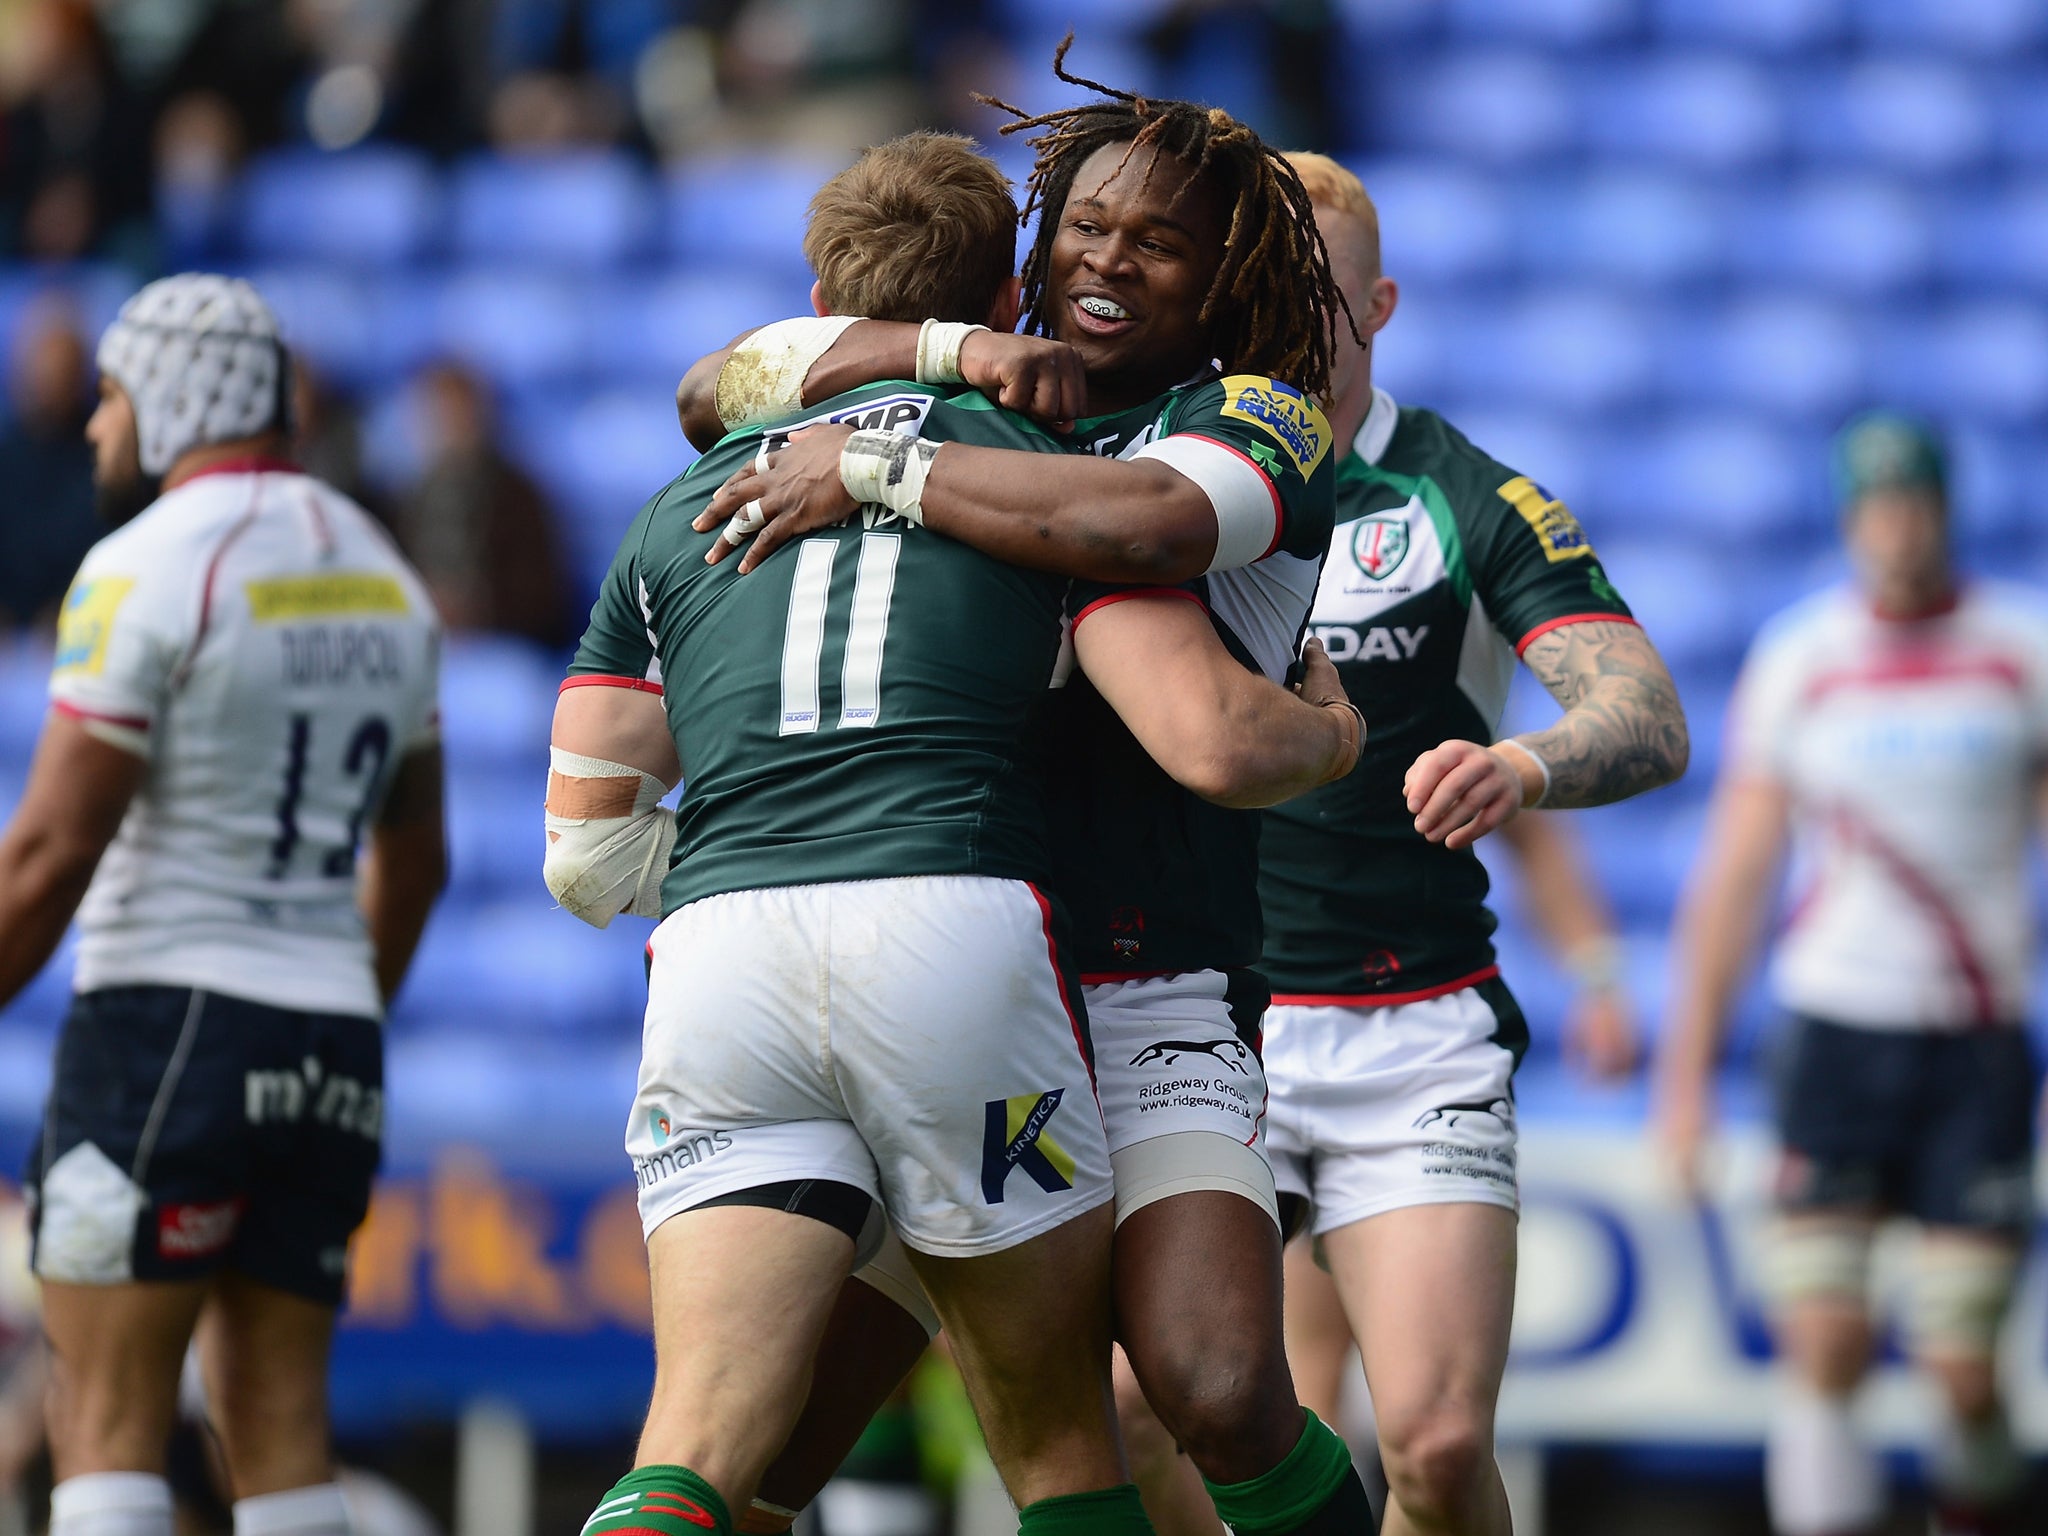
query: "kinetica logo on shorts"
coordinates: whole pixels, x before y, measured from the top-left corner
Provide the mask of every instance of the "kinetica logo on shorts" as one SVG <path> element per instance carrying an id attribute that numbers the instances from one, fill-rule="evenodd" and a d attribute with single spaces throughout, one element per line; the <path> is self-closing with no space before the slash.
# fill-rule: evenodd
<path id="1" fill-rule="evenodd" d="M 1076 1162 L 1044 1129 L 1064 1097 L 1064 1088 L 1035 1095 L 1025 1094 L 986 1102 L 982 1189 L 987 1204 L 1003 1203 L 1009 1174 L 1020 1166 L 1043 1191 L 1050 1193 L 1071 1189 Z"/>

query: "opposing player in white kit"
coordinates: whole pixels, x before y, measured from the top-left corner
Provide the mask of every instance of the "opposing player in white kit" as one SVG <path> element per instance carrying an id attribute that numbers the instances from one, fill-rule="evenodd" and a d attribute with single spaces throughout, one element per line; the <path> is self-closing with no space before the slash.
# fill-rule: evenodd
<path id="1" fill-rule="evenodd" d="M 243 281 L 185 274 L 149 285 L 125 305 L 99 346 L 101 402 L 88 428 L 105 503 L 144 509 L 90 551 L 62 608 L 49 714 L 22 799 L 0 843 L 0 1005 L 44 965 L 76 910 L 82 931 L 73 1003 L 60 1037 L 45 1123 L 27 1177 L 53 1373 L 47 1411 L 55 1473 L 52 1536 L 170 1536 L 173 1506 L 163 1472 L 182 1359 L 195 1332 L 233 1492 L 236 1536 L 339 1536 L 348 1528 L 326 1441 L 325 1372 L 350 1235 L 367 1209 L 382 1120 L 381 1012 L 410 958 L 445 873 L 436 717 L 438 624 L 422 585 L 359 506 L 287 463 L 289 362 L 272 314 Z"/>
<path id="2" fill-rule="evenodd" d="M 1872 1353 L 1868 1258 L 1879 1221 L 1904 1215 L 1921 1226 L 1904 1330 L 1913 1357 L 1939 1381 L 1945 1413 L 1929 1464 L 1941 1533 L 1999 1531 L 2024 1478 L 1997 1391 L 1994 1354 L 2032 1218 L 2031 1151 L 2036 1071 L 2025 1032 L 2035 935 L 2023 865 L 2048 762 L 2048 610 L 2033 593 L 1958 579 L 1951 564 L 1943 453 L 1927 429 L 1896 416 L 1854 422 L 1837 443 L 1836 471 L 1855 579 L 1780 614 L 1755 641 L 1732 706 L 1729 742 L 1701 862 L 1679 926 L 1674 1015 L 1661 1062 L 1661 1131 L 1688 1181 L 1713 1118 L 1712 1077 L 1723 1029 L 1789 846 L 1806 883 L 1773 955 L 1774 994 L 1789 1020 L 1778 1077 L 1779 1208 L 1766 1267 L 1778 1342 L 1791 1367 L 1768 1444 L 1767 1485 L 1773 1524 L 1785 1536 L 1854 1536 L 1880 1526 L 1885 1502 L 1880 1464 L 1855 1436 L 1851 1405 Z"/>

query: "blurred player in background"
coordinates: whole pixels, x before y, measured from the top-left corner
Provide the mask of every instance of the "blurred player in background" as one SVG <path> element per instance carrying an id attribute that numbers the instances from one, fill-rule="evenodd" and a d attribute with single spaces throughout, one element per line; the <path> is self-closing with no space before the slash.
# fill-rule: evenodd
<path id="1" fill-rule="evenodd" d="M 1994 1355 L 2034 1213 L 2031 1176 L 2036 1069 L 2025 1030 L 2035 939 L 2024 867 L 2048 763 L 2048 621 L 2032 593 L 1959 579 L 1953 567 L 1944 450 L 1922 424 L 1879 414 L 1854 421 L 1837 440 L 1834 467 L 1853 579 L 1780 614 L 1753 644 L 1731 710 L 1728 751 L 1678 935 L 1672 1025 L 1662 1053 L 1660 1127 L 1684 1180 L 1697 1188 L 1701 1145 L 1713 1125 L 1713 1067 L 1789 846 L 1806 883 L 1772 955 L 1773 992 L 1790 1021 L 1779 1059 L 1777 1130 L 1782 1150 L 1766 1270 L 1778 1344 L 1790 1367 L 1766 1453 L 1772 1521 L 1782 1536 L 1839 1536 L 1876 1530 L 1886 1507 L 1880 1462 L 1855 1434 L 1852 1404 L 1873 1352 L 1868 1259 L 1879 1222 L 1900 1215 L 1920 1224 L 1904 1330 L 1909 1352 L 1940 1384 L 1944 1413 L 1928 1464 L 1943 1534 L 2020 1530 L 2012 1504 L 2025 1477 L 1998 1393 Z"/>
<path id="2" fill-rule="evenodd" d="M 884 381 L 823 402 L 813 414 L 722 443 L 640 515 L 603 590 L 556 715 L 549 885 L 579 916 L 607 920 L 627 901 L 667 912 L 656 934 L 641 1092 L 630 1133 L 656 1289 L 658 1374 L 638 1468 L 597 1511 L 595 1533 L 742 1509 L 802 1408 L 812 1360 L 878 1197 L 942 1319 L 1026 1532 L 1148 1530 L 1108 1419 L 1110 1154 L 1060 954 L 1066 928 L 1034 886 L 1052 866 L 1038 787 L 1019 760 L 1060 654 L 1070 586 L 919 527 L 919 508 L 887 499 L 904 468 L 961 454 L 1065 456 L 1064 446 L 925 360 L 920 385 Z M 960 138 L 923 134 L 883 144 L 817 194 L 806 240 L 822 307 L 873 316 L 934 315 L 939 344 L 956 348 L 972 316 L 1006 331 L 1016 324 L 1015 209 L 1003 173 Z M 1347 772 L 1363 734 L 1326 661 L 1310 673 L 1333 709 L 1298 700 L 1240 665 L 1190 604 L 1112 603 L 1123 622 L 1077 627 L 1073 656 L 1144 747 L 1206 784 L 1218 737 L 1243 736 L 1271 763 L 1255 805 Z M 856 424 L 848 449 L 877 459 L 860 511 L 750 574 L 705 559 L 731 542 L 689 521 L 729 474 L 812 422 Z M 845 237 L 864 219 L 900 220 L 886 252 Z M 650 808 L 680 775 L 689 785 L 674 823 Z M 1175 625 L 1167 644 L 1146 648 L 1130 625 Z"/>
<path id="3" fill-rule="evenodd" d="M 1012 127 L 1043 127 L 1031 189 L 1046 211 L 1023 273 L 1030 328 L 1078 350 L 1087 383 L 1068 458 L 1041 460 L 947 446 L 915 485 L 927 524 L 1007 560 L 1108 584 L 1077 616 L 1077 627 L 1135 603 L 1196 601 L 1246 667 L 1278 679 L 1294 660 L 1329 529 L 1331 435 L 1319 407 L 1341 308 L 1299 178 L 1248 127 L 1215 108 L 1120 94 L 1061 72 L 1062 80 L 1101 91 L 1106 99 Z M 1260 1136 L 1266 1092 L 1255 1046 L 1265 999 L 1256 880 L 1257 817 L 1205 803 L 1154 765 L 1096 692 L 1077 679 L 1052 694 L 1045 756 L 1061 896 L 1072 907 L 1117 1181 L 1116 1299 L 1120 1342 L 1147 1394 L 1203 1476 L 1219 1513 L 1249 1536 L 1365 1529 L 1371 1513 L 1343 1442 L 1297 1402 L 1283 1353 L 1278 1213 Z M 769 519 L 746 557 L 848 514 L 860 438 L 822 427 L 720 490 L 703 522 L 749 509 Z M 859 325 L 777 375 L 808 397 L 830 381 L 887 376 L 913 365 L 920 328 Z M 751 338 L 738 355 L 751 367 L 763 341 Z M 798 1508 L 815 1480 L 776 1502 Z"/>
<path id="4" fill-rule="evenodd" d="M 232 1484 L 236 1536 L 341 1536 L 347 1525 L 327 1442 L 326 1369 L 350 1235 L 367 1211 L 383 1121 L 381 1012 L 404 973 L 445 874 L 437 716 L 438 624 L 423 587 L 360 508 L 288 463 L 288 360 L 271 312 L 243 281 L 185 274 L 149 285 L 125 305 L 99 345 L 100 405 L 89 426 L 103 504 L 120 526 L 91 550 L 62 607 L 49 714 L 22 800 L 0 843 L 0 1004 L 13 997 L 49 958 L 76 909 L 82 930 L 75 987 L 28 1185 L 51 1366 L 48 1418 L 54 1469 L 52 1536 L 169 1536 L 173 1516 L 163 1465 L 186 1347 L 200 1321 L 202 1366 Z"/>

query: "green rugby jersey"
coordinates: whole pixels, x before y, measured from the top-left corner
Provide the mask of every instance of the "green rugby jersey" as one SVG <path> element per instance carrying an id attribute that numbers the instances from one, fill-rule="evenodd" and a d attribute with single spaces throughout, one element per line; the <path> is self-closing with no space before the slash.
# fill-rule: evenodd
<path id="1" fill-rule="evenodd" d="M 1076 672 L 1048 697 L 1044 771 L 1052 821 L 1056 888 L 1068 908 L 1084 980 L 1256 965 L 1262 945 L 1257 882 L 1258 813 L 1217 807 L 1182 788 L 1157 766 L 1086 679 Z M 1335 512 L 1330 429 L 1313 400 L 1264 375 L 1203 376 L 1133 410 L 1077 423 L 1070 440 L 1100 456 L 1127 457 L 1160 438 L 1188 434 L 1218 443 L 1256 466 L 1273 498 L 1274 529 L 1264 557 L 1240 568 L 1208 573 L 1181 588 L 1204 603 L 1224 643 L 1244 664 L 1282 681 L 1295 657 Z M 1090 609 L 1148 589 L 1077 585 L 1068 602 L 1075 624 L 1086 622 Z"/>
<path id="2" fill-rule="evenodd" d="M 1049 873 L 1042 792 L 1020 759 L 1026 726 L 1041 703 L 1060 651 L 1066 579 L 1008 566 L 873 506 L 841 526 L 800 537 L 743 578 L 736 559 L 703 563 L 717 534 L 695 534 L 689 524 L 726 478 L 752 460 L 762 444 L 810 423 L 844 422 L 993 447 L 1063 453 L 1064 445 L 971 392 L 889 381 L 854 390 L 778 424 L 729 435 L 639 512 L 602 586 L 566 685 L 601 681 L 660 688 L 684 773 L 674 856 L 662 891 L 664 913 L 700 898 L 740 889 L 928 874 L 970 874 L 1044 882 Z"/>
<path id="3" fill-rule="evenodd" d="M 1475 853 L 1430 844 L 1414 830 L 1401 785 L 1418 755 L 1450 739 L 1494 741 L 1519 654 L 1539 633 L 1578 620 L 1633 620 L 1572 513 L 1540 486 L 1482 453 L 1434 411 L 1401 407 L 1378 390 L 1353 454 L 1337 465 L 1338 518 L 1310 620 L 1370 726 L 1362 760 L 1350 776 L 1266 812 L 1260 885 L 1268 931 L 1264 966 L 1279 1001 L 1374 1004 L 1435 995 L 1495 974 L 1487 874 Z"/>

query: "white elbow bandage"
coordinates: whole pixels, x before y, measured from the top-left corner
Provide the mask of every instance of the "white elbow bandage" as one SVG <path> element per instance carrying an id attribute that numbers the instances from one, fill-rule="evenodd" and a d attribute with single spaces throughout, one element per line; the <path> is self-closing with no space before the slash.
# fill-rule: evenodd
<path id="1" fill-rule="evenodd" d="M 659 803 L 668 790 L 658 779 L 625 765 L 551 748 L 551 768 L 545 821 L 548 843 L 543 870 L 546 886 L 563 908 L 600 930 L 622 912 L 651 917 L 661 916 L 660 890 L 675 837 L 675 814 Z"/>
<path id="2" fill-rule="evenodd" d="M 811 368 L 860 317 L 829 316 L 786 319 L 761 328 L 734 347 L 718 376 L 714 399 L 721 421 L 728 431 L 787 415 L 803 407 L 803 384 Z"/>
<path id="3" fill-rule="evenodd" d="M 920 383 L 954 384 L 962 382 L 960 354 L 968 336 L 974 332 L 989 330 L 988 326 L 926 319 L 920 327 L 915 364 L 915 380 Z"/>
<path id="4" fill-rule="evenodd" d="M 939 445 L 891 431 L 863 430 L 852 433 L 841 450 L 840 469 L 842 485 L 857 503 L 882 505 L 915 523 L 923 523 L 921 497 Z"/>

